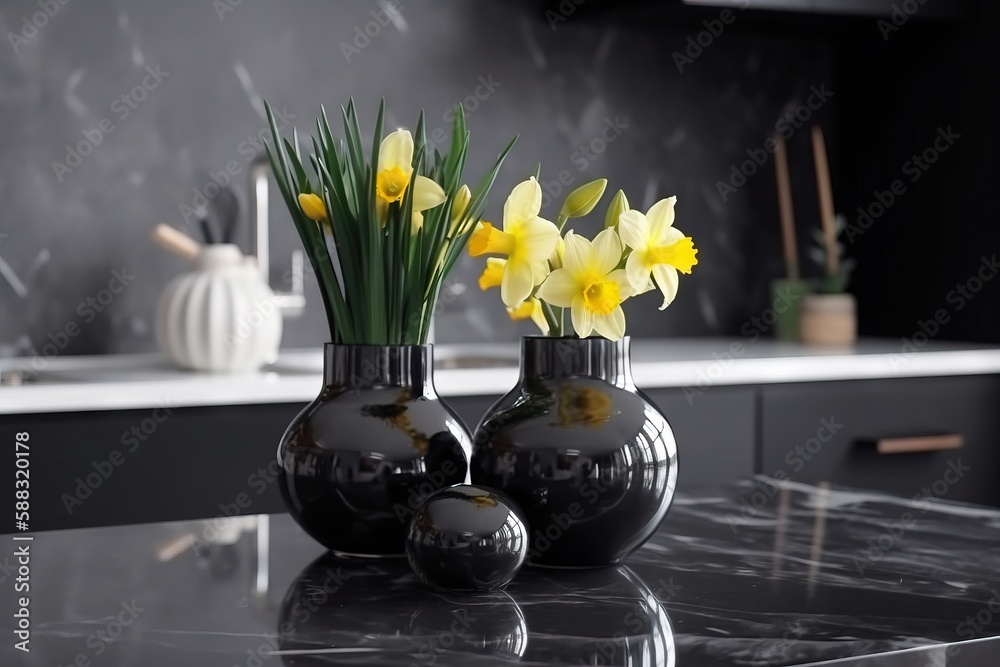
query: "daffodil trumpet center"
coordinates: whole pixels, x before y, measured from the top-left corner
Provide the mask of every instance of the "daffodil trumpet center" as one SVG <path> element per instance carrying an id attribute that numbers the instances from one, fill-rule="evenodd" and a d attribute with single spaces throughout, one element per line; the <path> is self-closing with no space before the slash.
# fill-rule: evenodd
<path id="1" fill-rule="evenodd" d="M 378 173 L 376 179 L 376 191 L 379 197 L 388 203 L 397 202 L 401 200 L 409 183 L 410 177 L 403 169 L 398 166 L 394 166 Z"/>
<path id="2" fill-rule="evenodd" d="M 693 266 L 697 264 L 697 249 L 694 248 L 692 237 L 686 237 L 670 245 L 649 247 L 646 252 L 649 265 L 666 264 L 672 266 L 682 273 L 690 274 Z"/>
<path id="3" fill-rule="evenodd" d="M 607 315 L 613 312 L 623 301 L 618 283 L 603 277 L 594 277 L 585 283 L 586 287 L 583 293 L 585 307 L 591 312 L 597 315 Z"/>
<path id="4" fill-rule="evenodd" d="M 468 246 L 470 255 L 474 257 L 486 254 L 496 254 L 513 255 L 517 248 L 517 239 L 515 235 L 504 232 L 494 227 L 489 223 L 484 221 L 471 237 Z"/>

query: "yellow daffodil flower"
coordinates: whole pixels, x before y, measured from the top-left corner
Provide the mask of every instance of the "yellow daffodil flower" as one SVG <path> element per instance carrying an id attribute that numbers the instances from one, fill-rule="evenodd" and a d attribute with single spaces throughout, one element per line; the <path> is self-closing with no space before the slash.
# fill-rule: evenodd
<path id="1" fill-rule="evenodd" d="M 530 318 L 539 328 L 544 336 L 549 334 L 549 327 L 542 310 L 542 304 L 537 298 L 531 297 L 524 301 L 516 308 L 507 308 L 509 316 L 513 321 L 522 320 Z"/>
<path id="2" fill-rule="evenodd" d="M 472 197 L 470 188 L 463 184 L 453 198 L 450 216 L 450 227 L 449 236 L 455 236 L 461 232 L 458 227 L 461 222 L 465 212 L 471 202 Z"/>
<path id="3" fill-rule="evenodd" d="M 380 219 L 384 220 L 389 204 L 401 201 L 413 175 L 412 163 L 414 146 L 412 136 L 409 131 L 401 129 L 387 135 L 380 144 L 376 178 L 376 200 Z M 419 229 L 422 224 L 421 212 L 442 204 L 446 199 L 445 193 L 439 184 L 427 177 L 417 175 L 413 178 L 414 186 L 412 201 L 413 232 Z"/>
<path id="4" fill-rule="evenodd" d="M 297 198 L 303 213 L 310 219 L 319 222 L 328 221 L 328 214 L 323 200 L 317 194 L 312 194 L 300 193 Z"/>
<path id="5" fill-rule="evenodd" d="M 619 218 L 618 229 L 622 239 L 632 251 L 627 260 L 625 269 L 630 283 L 636 292 L 648 286 L 651 275 L 664 297 L 660 310 L 665 309 L 676 297 L 679 280 L 678 272 L 690 274 L 693 266 L 698 263 L 692 239 L 673 227 L 676 197 L 670 197 L 654 204 L 645 215 L 635 210 L 625 211 Z"/>
<path id="6" fill-rule="evenodd" d="M 537 297 L 554 306 L 571 308 L 573 328 L 580 337 L 588 337 L 594 330 L 600 335 L 611 340 L 617 340 L 623 337 L 625 332 L 625 319 L 621 303 L 633 293 L 624 269 L 615 269 L 622 257 L 622 244 L 615 229 L 606 229 L 598 234 L 593 242 L 572 232 L 566 234 L 563 267 L 552 272 L 538 290 Z"/>
<path id="7" fill-rule="evenodd" d="M 501 298 L 508 307 L 515 308 L 530 296 L 534 287 L 540 280 L 539 273 L 555 249 L 559 238 L 559 231 L 553 223 L 538 216 L 541 207 L 542 191 L 534 177 L 515 186 L 505 203 L 503 215 L 503 231 L 497 229 L 487 222 L 481 222 L 471 237 L 468 246 L 470 255 L 474 257 L 486 254 L 497 254 L 508 255 L 501 285 Z"/>
<path id="8" fill-rule="evenodd" d="M 491 257 L 486 259 L 486 266 L 478 281 L 478 285 L 483 292 L 493 287 L 499 287 L 502 282 L 503 275 L 507 260 L 500 258 L 495 258 Z"/>
<path id="9" fill-rule="evenodd" d="M 487 265 L 478 280 L 479 287 L 483 292 L 493 287 L 500 287 L 507 262 L 505 258 L 487 258 Z M 535 285 L 539 284 L 549 275 L 549 270 L 548 263 L 543 261 L 537 264 L 534 271 L 536 281 Z"/>

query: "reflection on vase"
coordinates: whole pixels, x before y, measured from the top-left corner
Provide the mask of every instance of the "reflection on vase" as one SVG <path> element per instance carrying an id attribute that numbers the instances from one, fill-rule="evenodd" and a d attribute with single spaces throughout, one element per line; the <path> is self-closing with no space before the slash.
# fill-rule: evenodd
<path id="1" fill-rule="evenodd" d="M 495 490 L 469 485 L 457 485 L 438 492 L 426 501 L 411 521 L 406 545 L 408 560 L 414 571 L 428 585 L 452 591 L 486 591 L 501 588 L 508 584 L 522 566 L 527 552 L 527 528 L 522 515 L 510 499 Z"/>
<path id="2" fill-rule="evenodd" d="M 531 564 L 564 567 L 617 565 L 655 532 L 672 502 L 677 476 L 677 446 L 668 421 L 632 381 L 628 340 L 527 337 L 522 342 L 520 383 L 487 411 L 475 433 L 471 473 L 473 483 L 500 489 L 516 501 L 528 520 L 531 541 L 528 559 Z"/>
<path id="3" fill-rule="evenodd" d="M 528 631 L 527 649 L 521 660 L 533 664 L 620 665 L 651 667 L 675 667 L 676 653 L 672 629 L 665 609 L 654 592 L 628 567 L 620 566 L 616 568 L 556 571 L 535 569 L 522 572 L 507 590 L 523 611 Z M 565 614 L 567 599 L 575 600 L 587 613 Z"/>
<path id="4" fill-rule="evenodd" d="M 288 511 L 310 536 L 338 554 L 355 556 L 403 556 L 406 522 L 433 491 L 466 481 L 471 440 L 459 418 L 437 396 L 433 384 L 431 346 L 327 345 L 325 349 L 324 384 L 320 395 L 293 420 L 279 445 L 278 460 L 282 467 L 278 482 Z"/>
<path id="5" fill-rule="evenodd" d="M 441 664 L 446 652 L 455 661 L 455 656 L 492 655 L 517 661 L 525 652 L 528 636 L 524 618 L 517 604 L 504 592 L 467 596 L 430 591 L 405 565 L 385 561 L 367 564 L 345 562 L 328 554 L 317 559 L 302 571 L 286 592 L 279 614 L 278 642 L 283 664 L 298 666 L 328 664 L 334 656 L 345 665 L 372 659 L 374 650 L 378 651 L 376 664 Z"/>
<path id="6" fill-rule="evenodd" d="M 303 570 L 287 590 L 279 611 L 278 652 L 284 664 L 298 667 L 323 664 L 451 664 L 474 665 L 476 656 L 489 656 L 528 664 L 623 665 L 650 667 L 674 667 L 676 656 L 673 634 L 667 613 L 656 594 L 628 567 L 566 571 L 534 570 L 522 572 L 505 591 L 473 596 L 435 592 L 425 587 L 409 570 L 396 563 L 346 563 L 328 554 L 317 559 Z M 566 614 L 567 600 L 574 600 L 585 613 Z"/>

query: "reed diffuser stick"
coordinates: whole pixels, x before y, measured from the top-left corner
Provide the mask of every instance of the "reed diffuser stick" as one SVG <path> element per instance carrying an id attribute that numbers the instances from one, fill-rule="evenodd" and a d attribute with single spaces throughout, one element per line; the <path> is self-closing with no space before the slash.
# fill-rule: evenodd
<path id="1" fill-rule="evenodd" d="M 776 143 L 775 158 L 775 165 L 778 195 L 779 211 L 784 257 L 786 265 L 787 277 L 792 280 L 800 279 L 798 253 L 788 167 L 785 140 L 778 135 L 774 135 L 774 139 Z"/>
<path id="2" fill-rule="evenodd" d="M 839 270 L 839 256 L 836 239 L 835 215 L 830 177 L 829 165 L 822 128 L 817 125 L 811 129 L 815 167 L 819 196 L 819 200 L 822 230 L 826 251 L 826 271 L 828 276 L 835 276 Z"/>

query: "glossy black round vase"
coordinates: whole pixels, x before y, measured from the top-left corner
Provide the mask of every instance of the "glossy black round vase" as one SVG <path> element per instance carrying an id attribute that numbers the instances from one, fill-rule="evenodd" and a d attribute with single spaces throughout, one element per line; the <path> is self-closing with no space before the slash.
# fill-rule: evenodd
<path id="1" fill-rule="evenodd" d="M 414 572 L 427 584 L 440 589 L 473 592 L 491 591 L 507 585 L 515 576 L 525 560 L 528 544 L 527 525 L 521 513 L 510 499 L 495 490 L 471 485 L 457 485 L 437 492 L 426 501 L 410 523 L 406 545 L 407 557 Z"/>
<path id="2" fill-rule="evenodd" d="M 318 397 L 291 422 L 281 441 L 277 455 L 280 466 L 279 485 L 288 511 L 308 534 L 339 556 L 372 557 L 403 557 L 406 525 L 426 498 L 437 490 L 466 480 L 471 441 L 462 421 L 437 397 L 433 383 L 432 346 L 379 346 L 326 344 L 324 351 L 324 385 Z"/>
<path id="3" fill-rule="evenodd" d="M 634 384 L 631 373 L 629 339 L 525 337 L 522 341 L 520 382 L 488 411 L 475 431 L 471 481 L 498 489 L 513 497 L 529 523 L 529 564 L 562 567 L 589 567 L 615 565 L 644 543 L 655 531 L 666 514 L 674 494 L 678 471 L 676 442 L 665 416 Z"/>

